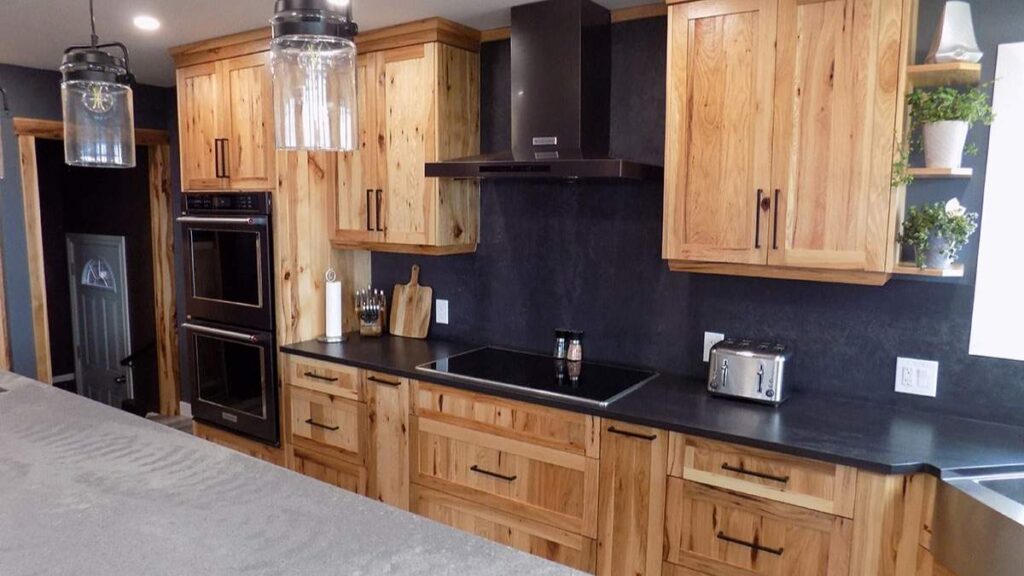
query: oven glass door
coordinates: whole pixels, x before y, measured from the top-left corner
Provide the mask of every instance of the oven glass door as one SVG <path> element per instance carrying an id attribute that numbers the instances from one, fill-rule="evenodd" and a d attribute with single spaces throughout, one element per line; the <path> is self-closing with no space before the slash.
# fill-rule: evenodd
<path id="1" fill-rule="evenodd" d="M 193 394 L 193 415 L 199 419 L 273 443 L 278 442 L 276 378 L 274 367 L 273 339 L 271 334 L 192 322 L 183 325 L 188 344 L 189 368 Z"/>
<path id="2" fill-rule="evenodd" d="M 192 318 L 269 330 L 272 326 L 272 299 L 270 271 L 271 250 L 267 218 L 182 217 L 178 220 L 184 224 L 183 230 L 186 248 L 187 315 Z"/>

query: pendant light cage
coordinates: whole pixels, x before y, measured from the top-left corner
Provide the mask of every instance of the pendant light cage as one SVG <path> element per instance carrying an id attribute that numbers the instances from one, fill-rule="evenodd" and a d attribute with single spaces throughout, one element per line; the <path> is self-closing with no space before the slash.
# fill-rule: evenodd
<path id="1" fill-rule="evenodd" d="M 113 168 L 133 168 L 136 164 L 134 118 L 132 85 L 135 80 L 130 71 L 128 48 L 120 42 L 101 44 L 97 35 L 93 4 L 90 0 L 91 42 L 88 46 L 71 46 L 65 52 L 60 70 L 63 79 L 61 85 L 64 127 L 65 162 L 73 166 Z M 114 48 L 120 52 L 121 56 L 112 55 L 106 50 Z"/>
<path id="2" fill-rule="evenodd" d="M 275 15 L 271 21 L 274 35 L 271 45 L 276 144 L 278 149 L 299 150 L 351 151 L 357 148 L 358 117 L 356 76 L 357 52 L 354 40 L 359 28 L 351 18 L 351 2 L 336 0 L 277 0 L 275 7 Z"/>

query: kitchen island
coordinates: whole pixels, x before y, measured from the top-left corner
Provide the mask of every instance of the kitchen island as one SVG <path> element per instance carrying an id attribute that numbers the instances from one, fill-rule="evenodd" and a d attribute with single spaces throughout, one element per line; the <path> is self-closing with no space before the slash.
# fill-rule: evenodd
<path id="1" fill-rule="evenodd" d="M 571 569 L 498 545 L 246 456 L 72 394 L 11 374 L 0 372 L 0 437 L 0 574 L 7 576 L 33 575 L 240 574 L 486 575 L 491 574 L 575 574 Z"/>

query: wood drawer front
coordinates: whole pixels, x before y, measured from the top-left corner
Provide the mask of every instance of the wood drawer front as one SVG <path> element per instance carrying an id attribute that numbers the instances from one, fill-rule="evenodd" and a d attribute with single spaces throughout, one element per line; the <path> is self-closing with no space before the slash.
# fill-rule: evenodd
<path id="1" fill-rule="evenodd" d="M 847 576 L 849 569 L 853 524 L 851 520 L 785 504 L 748 497 L 669 477 L 666 512 L 666 560 L 695 572 L 727 576 L 752 575 L 777 576 Z"/>
<path id="2" fill-rule="evenodd" d="M 595 573 L 596 545 L 594 540 L 543 523 L 509 514 L 490 507 L 424 487 L 413 485 L 413 512 L 455 528 L 582 571 Z"/>
<path id="3" fill-rule="evenodd" d="M 299 473 L 352 492 L 362 495 L 367 495 L 368 471 L 363 467 L 340 460 L 325 458 L 315 452 L 295 449 L 293 453 L 293 470 Z"/>
<path id="4" fill-rule="evenodd" d="M 684 479 L 849 518 L 853 518 L 856 482 L 856 469 L 840 465 L 825 463 L 673 433 L 670 437 L 669 458 L 669 474 Z"/>
<path id="5" fill-rule="evenodd" d="M 418 415 L 504 436 L 595 458 L 599 458 L 600 419 L 596 417 L 570 412 L 422 382 L 414 382 L 413 411 Z"/>
<path id="6" fill-rule="evenodd" d="M 412 455 L 414 468 L 413 480 L 423 485 L 523 516 L 529 517 L 590 538 L 596 538 L 597 520 L 599 461 L 582 456 L 424 418 L 413 418 Z"/>
<path id="7" fill-rule="evenodd" d="M 362 400 L 361 380 L 358 369 L 350 367 L 293 356 L 289 359 L 288 384 L 314 391 L 358 401 Z"/>
<path id="8" fill-rule="evenodd" d="M 311 391 L 301 388 L 292 387 L 290 391 L 291 429 L 293 437 L 310 440 L 320 447 L 336 451 L 361 463 L 366 453 L 366 408 L 364 404 L 338 397 Z"/>

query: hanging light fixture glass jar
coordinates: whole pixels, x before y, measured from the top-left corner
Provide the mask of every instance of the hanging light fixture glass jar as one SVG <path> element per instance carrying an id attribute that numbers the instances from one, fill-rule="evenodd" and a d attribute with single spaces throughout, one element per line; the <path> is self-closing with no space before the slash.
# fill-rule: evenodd
<path id="1" fill-rule="evenodd" d="M 134 79 L 130 72 L 128 49 L 119 42 L 100 44 L 96 31 L 92 0 L 89 3 L 92 32 L 90 45 L 69 47 L 65 52 L 60 70 L 64 79 L 61 84 L 64 126 L 65 160 L 68 165 L 90 167 L 131 168 L 136 165 L 132 83 Z M 124 57 L 113 56 L 103 49 L 118 48 Z"/>
<path id="2" fill-rule="evenodd" d="M 347 0 L 277 0 L 272 20 L 273 40 L 271 45 L 275 116 L 276 148 L 287 150 L 312 150 L 351 151 L 357 149 L 356 45 L 354 41 L 358 28 L 351 16 L 351 3 Z"/>

